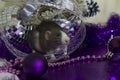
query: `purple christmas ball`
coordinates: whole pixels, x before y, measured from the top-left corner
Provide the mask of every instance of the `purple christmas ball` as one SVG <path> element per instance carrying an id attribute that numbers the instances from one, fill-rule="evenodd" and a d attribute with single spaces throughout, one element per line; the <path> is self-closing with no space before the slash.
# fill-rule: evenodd
<path id="1" fill-rule="evenodd" d="M 108 47 L 110 49 L 108 50 L 114 53 L 120 53 L 120 36 L 118 36 L 114 37 L 110 42 Z"/>
<path id="2" fill-rule="evenodd" d="M 25 57 L 25 59 L 23 61 L 23 68 L 26 78 L 34 79 L 32 78 L 36 79 L 39 78 L 46 72 L 48 65 L 47 61 L 44 56 L 39 53 L 34 53 L 32 54 L 31 54 Z"/>

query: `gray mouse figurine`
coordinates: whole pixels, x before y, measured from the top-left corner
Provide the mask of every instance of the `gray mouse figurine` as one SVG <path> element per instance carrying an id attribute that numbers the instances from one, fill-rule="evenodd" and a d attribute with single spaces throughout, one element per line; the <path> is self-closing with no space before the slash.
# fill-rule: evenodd
<path id="1" fill-rule="evenodd" d="M 68 46 L 70 42 L 70 38 L 66 32 L 65 32 L 63 28 L 61 28 L 55 21 L 45 20 L 47 21 L 42 21 L 39 25 L 38 24 L 36 28 L 36 25 L 29 33 L 28 39 L 28 43 L 29 43 L 31 48 L 37 52 L 42 52 L 46 53 L 43 55 L 47 54 L 50 55 L 52 60 L 55 60 L 56 58 L 54 54 L 55 53 L 60 50 L 63 50 L 65 56 L 69 55 L 67 53 L 67 46 Z"/>

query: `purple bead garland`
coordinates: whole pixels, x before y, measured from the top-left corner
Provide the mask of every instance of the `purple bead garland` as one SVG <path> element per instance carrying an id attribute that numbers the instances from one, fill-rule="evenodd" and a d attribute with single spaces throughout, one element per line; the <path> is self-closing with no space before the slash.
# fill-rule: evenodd
<path id="1" fill-rule="evenodd" d="M 0 67 L 0 71 L 1 73 L 4 72 L 13 73 L 11 74 L 19 75 L 20 74 L 20 70 L 19 70 L 12 68 L 14 66 L 9 62 L 7 62 L 7 65 L 3 66 Z"/>
<path id="2" fill-rule="evenodd" d="M 106 58 L 103 56 L 94 56 L 96 55 L 91 56 L 87 55 L 88 56 L 83 56 L 74 58 L 60 62 L 52 63 L 48 63 L 49 68 L 59 68 L 60 66 L 63 67 L 61 66 L 65 67 L 66 64 L 66 66 L 72 64 L 73 64 L 77 62 L 84 63 L 84 62 L 87 63 L 89 61 L 93 62 L 94 61 L 100 61 L 98 60 L 103 61 L 103 58 Z M 0 71 L 5 72 L 9 72 L 14 74 L 19 75 L 21 70 L 20 68 L 22 68 L 21 64 L 22 66 L 22 59 L 14 59 L 16 60 L 11 60 L 9 61 L 7 66 L 0 67 Z M 18 70 L 14 69 L 17 67 Z"/>
<path id="3" fill-rule="evenodd" d="M 105 57 L 105 55 L 101 56 L 100 55 L 98 56 L 94 56 L 96 55 L 91 56 L 87 55 L 87 56 L 78 57 L 68 60 L 60 62 L 55 63 L 51 63 L 47 64 L 49 65 L 49 68 L 54 68 L 52 69 L 57 68 L 59 68 L 57 67 L 68 65 L 73 64 L 77 62 L 84 63 L 85 61 L 85 63 L 89 62 L 98 61 L 104 61 Z"/>

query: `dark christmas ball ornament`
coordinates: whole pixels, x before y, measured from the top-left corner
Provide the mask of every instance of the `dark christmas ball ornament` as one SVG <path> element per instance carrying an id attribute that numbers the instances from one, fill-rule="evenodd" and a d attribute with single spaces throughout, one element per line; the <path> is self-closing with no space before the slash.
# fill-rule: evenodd
<path id="1" fill-rule="evenodd" d="M 110 49 L 108 50 L 114 53 L 120 53 L 120 36 L 118 36 L 114 37 L 110 42 L 108 47 Z"/>
<path id="2" fill-rule="evenodd" d="M 23 68 L 26 78 L 34 79 L 32 78 L 36 79 L 39 78 L 46 72 L 48 65 L 47 61 L 44 56 L 39 53 L 34 53 L 32 54 L 31 54 L 25 57 L 25 59 L 23 61 Z"/>

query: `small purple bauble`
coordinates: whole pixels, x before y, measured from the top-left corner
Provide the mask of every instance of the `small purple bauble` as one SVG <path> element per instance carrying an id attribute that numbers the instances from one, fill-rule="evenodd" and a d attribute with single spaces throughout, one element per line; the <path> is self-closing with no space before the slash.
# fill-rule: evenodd
<path id="1" fill-rule="evenodd" d="M 29 79 L 35 78 L 33 79 L 37 78 L 35 79 L 39 78 L 46 72 L 48 65 L 47 61 L 44 56 L 39 53 L 34 53 L 32 54 L 31 54 L 25 57 L 25 59 L 23 61 L 23 68 L 26 78 L 31 78 Z"/>
<path id="2" fill-rule="evenodd" d="M 110 42 L 108 47 L 110 49 L 108 50 L 114 53 L 120 53 L 120 36 L 118 36 L 114 37 Z"/>

